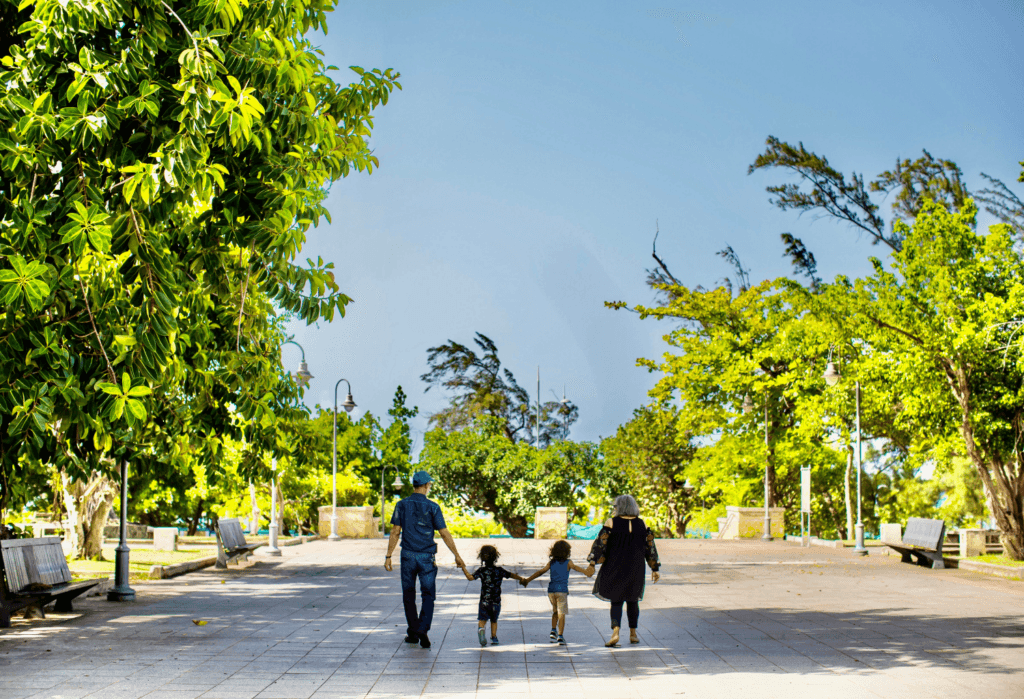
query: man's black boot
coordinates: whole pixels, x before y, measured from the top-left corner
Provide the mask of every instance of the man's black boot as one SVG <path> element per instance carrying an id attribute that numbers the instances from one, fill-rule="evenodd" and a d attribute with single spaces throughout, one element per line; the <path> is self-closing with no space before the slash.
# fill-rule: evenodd
<path id="1" fill-rule="evenodd" d="M 431 643 L 426 632 L 421 632 L 418 634 L 419 638 L 419 642 L 422 648 L 431 648 Z"/>

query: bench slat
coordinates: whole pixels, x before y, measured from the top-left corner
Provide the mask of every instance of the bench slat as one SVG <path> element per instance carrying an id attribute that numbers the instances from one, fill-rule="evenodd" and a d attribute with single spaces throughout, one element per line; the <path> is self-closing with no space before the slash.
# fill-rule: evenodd
<path id="1" fill-rule="evenodd" d="M 37 546 L 43 544 L 55 544 L 60 545 L 61 541 L 60 537 L 50 536 L 52 537 L 41 537 L 22 539 L 4 540 L 0 541 L 0 549 L 11 549 L 26 546 Z"/>
<path id="2" fill-rule="evenodd" d="M 26 567 L 22 548 L 8 548 L 4 547 L 2 552 L 7 582 L 8 589 L 13 592 L 20 590 L 31 582 L 28 571 Z"/>
<path id="3" fill-rule="evenodd" d="M 8 589 L 12 592 L 18 592 L 32 583 L 40 583 L 51 585 L 69 582 L 72 578 L 59 540 L 56 536 L 37 539 L 29 539 L 0 542 L 4 567 L 7 578 Z M 16 542 L 19 546 L 6 546 Z"/>
<path id="4" fill-rule="evenodd" d="M 909 518 L 905 532 L 902 538 L 902 544 L 935 551 L 941 549 L 945 526 L 943 521 L 919 518 Z"/>
<path id="5" fill-rule="evenodd" d="M 219 522 L 225 548 L 232 549 L 242 548 L 246 546 L 246 541 L 239 522 L 237 518 L 220 519 Z"/>

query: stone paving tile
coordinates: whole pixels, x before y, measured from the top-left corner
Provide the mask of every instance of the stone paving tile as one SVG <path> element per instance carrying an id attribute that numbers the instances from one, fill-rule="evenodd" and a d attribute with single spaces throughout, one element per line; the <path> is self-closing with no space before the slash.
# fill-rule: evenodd
<path id="1" fill-rule="evenodd" d="M 990 580 L 964 571 L 930 571 L 882 557 L 854 558 L 842 551 L 801 549 L 785 543 L 661 541 L 663 582 L 649 586 L 642 607 L 639 646 L 602 647 L 610 632 L 607 608 L 589 595 L 590 582 L 573 576 L 566 648 L 548 644 L 549 608 L 542 584 L 525 589 L 507 585 L 499 630 L 502 646 L 478 646 L 475 619 L 477 587 L 452 569 L 448 552 L 439 553 L 438 597 L 430 650 L 401 643 L 405 624 L 395 575 L 380 569 L 384 541 L 316 542 L 286 550 L 282 558 L 224 572 L 209 570 L 174 580 L 139 585 L 141 598 L 134 604 L 110 605 L 98 599 L 82 601 L 80 614 L 22 623 L 0 633 L 0 695 L 3 699 L 101 697 L 105 699 L 168 697 L 218 699 L 428 696 L 628 698 L 670 695 L 709 697 L 927 697 L 1024 696 L 1023 583 Z M 502 540 L 503 565 L 527 573 L 544 564 L 545 542 Z M 464 555 L 480 543 L 461 541 Z M 195 617 L 209 620 L 202 628 L 190 623 Z"/>

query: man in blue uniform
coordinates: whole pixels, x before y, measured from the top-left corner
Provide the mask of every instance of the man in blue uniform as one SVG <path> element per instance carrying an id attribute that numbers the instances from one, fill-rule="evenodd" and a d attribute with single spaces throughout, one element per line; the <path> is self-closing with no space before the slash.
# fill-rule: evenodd
<path id="1" fill-rule="evenodd" d="M 465 563 L 458 553 L 454 541 L 447 528 L 439 505 L 427 498 L 433 479 L 426 471 L 417 471 L 413 477 L 414 494 L 398 502 L 391 519 L 392 529 L 385 561 L 385 569 L 392 572 L 392 554 L 401 536 L 401 579 L 404 608 L 407 621 L 407 633 L 405 641 L 409 643 L 419 642 L 423 648 L 430 648 L 428 634 L 432 620 L 436 590 L 435 584 L 437 572 L 435 557 L 437 546 L 434 540 L 434 530 L 438 531 L 443 541 L 455 556 L 456 566 L 464 569 Z M 421 610 L 417 613 L 415 597 L 415 583 L 418 576 L 422 601 Z"/>

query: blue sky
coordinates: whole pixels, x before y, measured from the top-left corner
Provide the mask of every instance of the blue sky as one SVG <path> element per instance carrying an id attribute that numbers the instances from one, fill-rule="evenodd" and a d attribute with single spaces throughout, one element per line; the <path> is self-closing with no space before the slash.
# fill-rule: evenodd
<path id="1" fill-rule="evenodd" d="M 778 234 L 791 231 L 813 250 L 824 278 L 868 271 L 868 256 L 886 252 L 842 225 L 775 210 L 763 188 L 784 179 L 781 173 L 745 173 L 769 135 L 806 144 L 842 171 L 874 176 L 924 149 L 959 163 L 972 190 L 983 187 L 980 171 L 996 176 L 1024 195 L 1016 181 L 1024 155 L 1024 2 L 978 2 L 739 3 L 421 2 L 341 3 L 320 42 L 330 64 L 400 70 L 404 89 L 378 110 L 372 144 L 381 169 L 335 183 L 328 204 L 334 220 L 312 232 L 303 255 L 334 260 L 341 289 L 355 299 L 344 319 L 313 327 L 293 326 L 315 376 L 305 402 L 331 405 L 335 380 L 350 379 L 359 408 L 383 416 L 399 383 L 424 414 L 413 423 L 420 447 L 427 414 L 444 406 L 443 394 L 422 392 L 427 348 L 451 339 L 468 344 L 477 330 L 496 341 L 502 361 L 532 393 L 539 364 L 544 400 L 564 390 L 581 408 L 573 438 L 594 440 L 610 434 L 640 406 L 657 377 L 634 365 L 637 357 L 660 357 L 667 326 L 603 308 L 604 301 L 650 302 L 653 296 L 644 283 L 657 219 L 659 253 L 685 283 L 711 286 L 731 271 L 714 253 L 730 243 L 757 281 L 789 273 Z M 285 346 L 284 366 L 298 365 L 298 349 Z"/>

